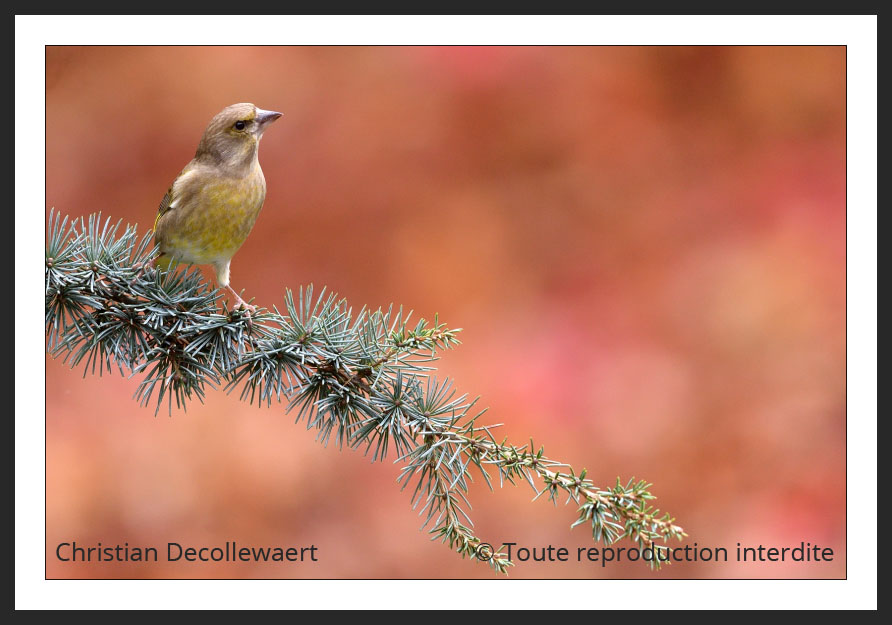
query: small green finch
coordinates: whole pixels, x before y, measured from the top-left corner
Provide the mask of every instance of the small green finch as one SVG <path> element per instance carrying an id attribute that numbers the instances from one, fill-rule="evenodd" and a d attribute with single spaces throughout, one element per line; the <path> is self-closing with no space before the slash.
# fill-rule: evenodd
<path id="1" fill-rule="evenodd" d="M 194 157 L 174 181 L 161 202 L 153 230 L 161 253 L 156 262 L 157 266 L 168 267 L 179 262 L 213 265 L 219 285 L 229 289 L 240 305 L 250 312 L 256 311 L 230 285 L 230 262 L 251 231 L 264 202 L 266 191 L 266 182 L 258 160 L 258 147 L 264 130 L 283 114 L 261 109 L 250 103 L 238 103 L 225 108 L 210 121 L 201 139 Z"/>

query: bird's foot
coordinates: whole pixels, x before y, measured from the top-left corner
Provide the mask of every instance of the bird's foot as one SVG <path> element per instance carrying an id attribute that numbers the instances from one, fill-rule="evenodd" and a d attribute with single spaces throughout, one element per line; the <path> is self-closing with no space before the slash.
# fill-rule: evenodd
<path id="1" fill-rule="evenodd" d="M 240 308 L 244 309 L 248 317 L 255 315 L 257 310 L 257 307 L 245 301 L 232 287 L 227 285 L 227 287 L 234 297 L 235 299 L 235 305 L 233 306 L 233 310 Z"/>
<path id="2" fill-rule="evenodd" d="M 140 265 L 128 284 L 128 289 L 131 289 L 133 286 L 142 276 L 147 270 L 155 268 L 155 264 L 158 257 L 152 258 L 144 262 Z"/>
<path id="3" fill-rule="evenodd" d="M 253 305 L 246 302 L 240 298 L 235 307 L 245 311 L 246 315 L 250 317 L 256 314 L 257 307 Z"/>

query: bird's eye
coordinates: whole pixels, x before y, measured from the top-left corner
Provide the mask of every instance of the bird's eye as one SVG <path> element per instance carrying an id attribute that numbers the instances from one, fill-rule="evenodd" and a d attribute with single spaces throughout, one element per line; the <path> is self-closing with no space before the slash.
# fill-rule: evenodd
<path id="1" fill-rule="evenodd" d="M 234 125 L 234 128 L 238 130 L 242 130 L 246 127 L 246 123 L 247 122 L 239 120 L 241 121 L 237 121 Z"/>

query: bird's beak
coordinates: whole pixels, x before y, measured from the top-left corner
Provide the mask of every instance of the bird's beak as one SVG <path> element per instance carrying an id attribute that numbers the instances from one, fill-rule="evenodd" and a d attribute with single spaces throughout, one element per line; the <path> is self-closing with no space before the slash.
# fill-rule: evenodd
<path id="1" fill-rule="evenodd" d="M 261 128 L 266 126 L 281 117 L 283 114 L 279 112 L 265 110 L 257 108 L 256 113 L 255 121 L 259 124 Z"/>

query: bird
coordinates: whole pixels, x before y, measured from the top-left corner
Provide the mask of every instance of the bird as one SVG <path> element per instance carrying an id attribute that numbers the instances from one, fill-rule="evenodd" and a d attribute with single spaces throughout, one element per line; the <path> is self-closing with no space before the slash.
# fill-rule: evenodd
<path id="1" fill-rule="evenodd" d="M 243 300 L 230 284 L 230 266 L 232 258 L 248 237 L 262 208 L 266 193 L 266 182 L 258 158 L 259 143 L 266 129 L 284 114 L 279 112 L 261 109 L 251 103 L 238 103 L 226 107 L 212 118 L 202 136 L 193 159 L 186 165 L 170 186 L 160 204 L 152 231 L 160 253 L 155 259 L 155 266 L 166 270 L 180 262 L 213 266 L 218 284 L 232 292 L 236 302 L 232 309 L 240 307 L 250 316 L 257 309 Z"/>

